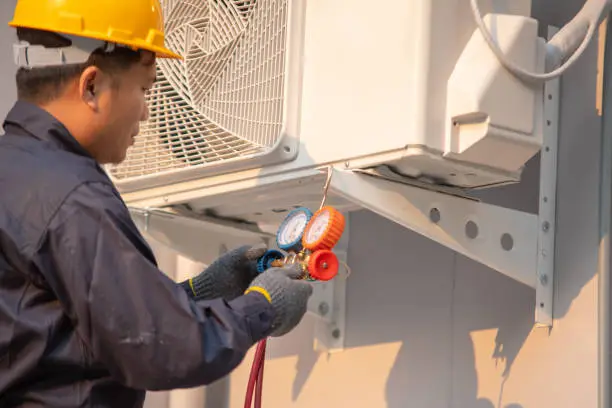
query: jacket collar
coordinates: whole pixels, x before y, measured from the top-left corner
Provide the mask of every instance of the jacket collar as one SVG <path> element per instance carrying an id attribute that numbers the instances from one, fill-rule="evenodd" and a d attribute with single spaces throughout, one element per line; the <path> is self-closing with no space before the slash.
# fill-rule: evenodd
<path id="1" fill-rule="evenodd" d="M 17 101 L 6 117 L 3 126 L 6 133 L 25 133 L 30 136 L 35 138 L 52 144 L 59 149 L 69 151 L 78 155 L 94 159 L 78 142 L 71 134 L 65 126 L 53 116 L 42 108 L 28 102 L 22 101 Z"/>

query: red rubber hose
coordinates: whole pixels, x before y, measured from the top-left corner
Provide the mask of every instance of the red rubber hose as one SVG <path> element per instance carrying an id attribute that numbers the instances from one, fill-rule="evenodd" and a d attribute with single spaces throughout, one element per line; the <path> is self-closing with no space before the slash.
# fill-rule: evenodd
<path id="1" fill-rule="evenodd" d="M 261 408 L 262 404 L 263 384 L 263 378 L 265 362 L 265 354 L 267 345 L 265 340 L 262 347 L 263 349 L 261 356 L 261 359 L 259 367 L 259 373 L 257 379 L 257 383 L 255 393 L 255 403 L 254 401 L 255 408 Z"/>
<path id="2" fill-rule="evenodd" d="M 256 381 L 258 373 L 257 363 L 258 361 L 259 345 L 256 352 L 255 351 L 255 356 L 251 370 L 248 382 L 246 395 L 244 408 L 251 408 L 252 404 L 253 394 Z"/>
<path id="3" fill-rule="evenodd" d="M 261 403 L 263 380 L 263 369 L 265 360 L 266 344 L 267 340 L 263 339 L 258 343 L 255 354 L 254 359 L 249 378 L 244 408 L 251 408 L 254 392 L 255 394 L 255 408 L 261 408 Z"/>

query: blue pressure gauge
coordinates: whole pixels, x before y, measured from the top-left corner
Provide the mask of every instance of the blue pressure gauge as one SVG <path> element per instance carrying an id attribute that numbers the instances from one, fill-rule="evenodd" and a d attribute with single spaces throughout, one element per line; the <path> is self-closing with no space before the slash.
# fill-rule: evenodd
<path id="1" fill-rule="evenodd" d="M 292 251 L 299 252 L 302 248 L 302 237 L 308 223 L 313 215 L 312 211 L 305 207 L 300 207 L 291 211 L 279 227 L 276 238 L 278 247 L 285 251 Z"/>

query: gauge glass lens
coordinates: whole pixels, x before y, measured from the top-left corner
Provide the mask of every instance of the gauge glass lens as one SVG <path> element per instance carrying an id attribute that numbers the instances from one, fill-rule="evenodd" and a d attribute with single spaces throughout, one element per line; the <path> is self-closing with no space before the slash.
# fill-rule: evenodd
<path id="1" fill-rule="evenodd" d="M 285 225 L 279 235 L 278 240 L 281 245 L 287 245 L 291 243 L 299 240 L 307 224 L 308 220 L 307 214 L 303 212 L 295 214 Z"/>
<path id="2" fill-rule="evenodd" d="M 330 212 L 326 210 L 317 215 L 315 219 L 311 220 L 312 224 L 307 234 L 306 239 L 307 243 L 313 243 L 320 239 L 325 232 L 327 228 L 330 218 Z"/>

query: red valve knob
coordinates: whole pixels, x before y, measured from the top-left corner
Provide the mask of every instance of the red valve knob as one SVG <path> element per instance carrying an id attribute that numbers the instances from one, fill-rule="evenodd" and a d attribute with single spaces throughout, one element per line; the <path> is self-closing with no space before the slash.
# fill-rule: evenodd
<path id="1" fill-rule="evenodd" d="M 320 250 L 311 254 L 308 263 L 308 271 L 310 276 L 315 280 L 326 281 L 333 279 L 337 275 L 339 267 L 339 262 L 337 257 L 331 250 Z"/>

